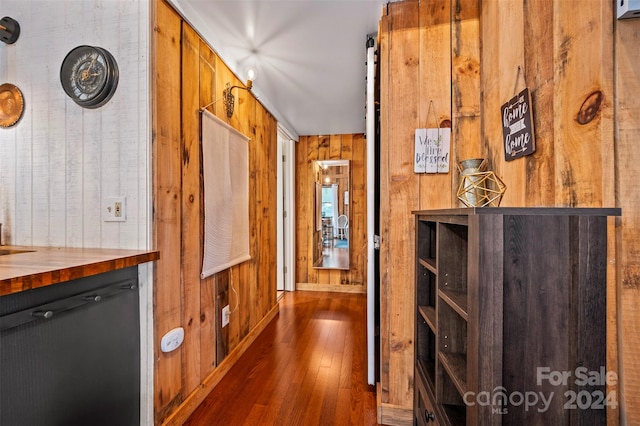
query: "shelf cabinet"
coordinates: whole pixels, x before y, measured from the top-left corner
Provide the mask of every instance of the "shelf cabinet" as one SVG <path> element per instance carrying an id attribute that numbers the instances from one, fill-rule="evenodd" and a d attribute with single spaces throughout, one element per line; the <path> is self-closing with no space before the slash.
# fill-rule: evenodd
<path id="1" fill-rule="evenodd" d="M 607 398 L 605 378 L 600 375 L 606 369 L 606 289 L 607 217 L 621 214 L 618 209 L 527 208 L 473 208 L 423 211 L 414 212 L 416 223 L 415 301 L 416 321 L 414 423 L 447 425 L 606 424 L 606 402 L 616 403 L 610 398 L 596 405 L 601 395 Z M 574 410 L 570 403 L 574 395 L 578 404 Z"/>

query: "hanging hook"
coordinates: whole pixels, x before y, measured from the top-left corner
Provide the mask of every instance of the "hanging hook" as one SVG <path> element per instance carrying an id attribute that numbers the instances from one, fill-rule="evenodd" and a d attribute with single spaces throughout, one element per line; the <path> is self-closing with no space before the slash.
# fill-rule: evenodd
<path id="1" fill-rule="evenodd" d="M 517 89 L 520 75 L 523 74 L 524 74 L 522 68 L 520 65 L 518 65 L 517 70 L 516 78 L 514 86 L 514 92 L 513 90 L 514 97 L 517 93 Z M 524 75 L 523 76 L 523 82 L 524 80 Z"/>

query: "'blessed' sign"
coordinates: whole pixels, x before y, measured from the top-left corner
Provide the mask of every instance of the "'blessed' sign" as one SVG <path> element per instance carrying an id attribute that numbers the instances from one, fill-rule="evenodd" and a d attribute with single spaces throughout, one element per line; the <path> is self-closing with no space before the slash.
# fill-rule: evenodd
<path id="1" fill-rule="evenodd" d="M 423 128 L 415 130 L 414 161 L 414 173 L 449 173 L 449 168 L 450 140 L 451 128 Z"/>
<path id="2" fill-rule="evenodd" d="M 526 88 L 501 107 L 501 115 L 502 119 L 505 160 L 509 161 L 535 152 L 535 143 L 531 105 L 530 90 Z"/>

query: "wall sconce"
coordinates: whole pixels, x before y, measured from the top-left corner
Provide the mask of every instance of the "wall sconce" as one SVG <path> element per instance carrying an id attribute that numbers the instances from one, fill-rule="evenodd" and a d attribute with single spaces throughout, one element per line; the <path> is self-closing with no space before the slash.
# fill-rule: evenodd
<path id="1" fill-rule="evenodd" d="M 18 40 L 20 33 L 20 28 L 19 23 L 15 20 L 9 17 L 3 17 L 0 21 L 0 40 L 8 44 L 13 44 Z"/>
<path id="2" fill-rule="evenodd" d="M 232 90 L 235 88 L 251 91 L 252 87 L 252 80 L 247 80 L 246 87 L 240 86 L 232 86 L 228 82 L 223 92 L 223 99 L 226 113 L 229 120 L 232 116 L 234 111 L 235 99 L 234 95 L 232 94 Z"/>
<path id="3" fill-rule="evenodd" d="M 226 84 L 226 88 L 223 90 L 223 94 L 222 98 L 217 99 L 206 105 L 200 108 L 201 112 L 205 110 L 219 101 L 223 99 L 226 114 L 229 119 L 232 117 L 234 111 L 235 99 L 234 95 L 232 93 L 232 89 L 236 88 L 244 90 L 251 91 L 253 82 L 251 80 L 247 80 L 246 87 L 242 86 L 233 86 L 229 83 Z"/>

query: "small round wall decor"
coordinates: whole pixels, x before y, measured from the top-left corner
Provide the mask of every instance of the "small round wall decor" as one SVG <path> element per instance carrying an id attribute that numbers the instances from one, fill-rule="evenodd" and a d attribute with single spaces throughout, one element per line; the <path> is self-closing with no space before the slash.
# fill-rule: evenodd
<path id="1" fill-rule="evenodd" d="M 7 128 L 16 124 L 20 119 L 24 111 L 24 101 L 22 93 L 14 84 L 5 83 L 0 86 L 0 127 Z"/>
<path id="2" fill-rule="evenodd" d="M 60 78 L 62 86 L 67 95 L 82 107 L 91 109 L 101 107 L 109 101 L 115 92 L 118 84 L 119 74 L 117 63 L 109 51 L 99 47 L 83 45 L 72 49 L 63 60 L 60 72 Z"/>

